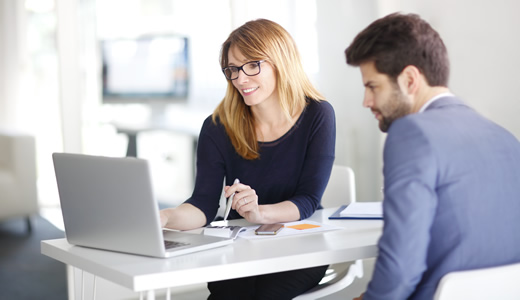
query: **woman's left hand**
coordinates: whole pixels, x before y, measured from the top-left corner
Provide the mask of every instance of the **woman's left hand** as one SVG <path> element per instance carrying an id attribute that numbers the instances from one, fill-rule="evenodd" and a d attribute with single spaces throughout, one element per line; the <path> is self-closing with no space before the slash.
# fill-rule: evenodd
<path id="1" fill-rule="evenodd" d="M 261 223 L 261 216 L 258 203 L 258 197 L 255 190 L 249 186 L 241 183 L 238 183 L 226 188 L 226 197 L 229 197 L 233 192 L 235 193 L 232 205 L 232 208 L 236 210 L 240 215 L 248 221 L 252 223 Z"/>

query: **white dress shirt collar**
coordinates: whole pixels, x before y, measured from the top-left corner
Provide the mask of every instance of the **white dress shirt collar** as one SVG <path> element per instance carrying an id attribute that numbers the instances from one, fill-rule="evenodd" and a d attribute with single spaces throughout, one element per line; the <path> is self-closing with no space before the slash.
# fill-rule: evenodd
<path id="1" fill-rule="evenodd" d="M 425 111 L 429 105 L 430 105 L 435 101 L 441 98 L 449 96 L 454 96 L 453 94 L 449 92 L 445 92 L 437 95 L 432 98 L 423 105 L 418 112 L 419 113 L 421 113 Z"/>

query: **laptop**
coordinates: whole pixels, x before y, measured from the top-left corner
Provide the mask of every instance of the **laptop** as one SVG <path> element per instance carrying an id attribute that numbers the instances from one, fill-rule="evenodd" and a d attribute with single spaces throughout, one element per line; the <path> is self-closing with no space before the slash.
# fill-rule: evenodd
<path id="1" fill-rule="evenodd" d="M 232 243 L 233 239 L 161 229 L 159 207 L 153 193 L 149 166 L 146 160 L 126 157 L 120 158 L 64 153 L 52 153 L 63 218 L 66 238 L 70 244 L 100 249 L 154 257 L 171 257 L 222 246 Z"/>

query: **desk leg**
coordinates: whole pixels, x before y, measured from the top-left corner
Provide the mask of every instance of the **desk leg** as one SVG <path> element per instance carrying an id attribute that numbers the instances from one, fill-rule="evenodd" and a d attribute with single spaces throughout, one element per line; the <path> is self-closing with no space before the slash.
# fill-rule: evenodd
<path id="1" fill-rule="evenodd" d="M 71 267 L 73 266 L 67 264 L 66 267 L 67 281 L 68 299 L 70 300 L 74 300 L 75 298 L 75 290 L 74 271 L 74 267 Z"/>
<path id="2" fill-rule="evenodd" d="M 147 300 L 155 300 L 155 290 L 148 290 L 147 293 Z"/>
<path id="3" fill-rule="evenodd" d="M 127 154 L 125 155 L 128 157 L 137 157 L 137 133 L 133 134 L 134 133 L 126 133 L 128 138 Z"/>
<path id="4" fill-rule="evenodd" d="M 155 290 L 149 290 L 147 291 L 146 292 L 147 296 L 146 297 L 147 300 L 155 300 Z M 140 296 L 139 298 L 140 300 L 144 300 L 143 297 L 143 293 L 145 292 L 140 292 Z"/>
<path id="5" fill-rule="evenodd" d="M 97 276 L 93 275 L 94 276 L 93 279 L 93 286 L 92 299 L 95 300 L 96 298 L 96 290 L 97 284 L 96 286 Z"/>
<path id="6" fill-rule="evenodd" d="M 81 300 L 85 300 L 85 290 L 86 276 L 90 273 L 86 273 L 83 269 L 76 268 L 70 265 L 66 265 L 67 277 L 68 299 L 73 300 L 78 299 L 76 292 L 77 289 L 76 284 L 76 279 L 81 279 L 79 290 L 79 296 Z M 95 300 L 97 291 L 97 276 L 90 274 L 92 277 L 92 291 L 91 300 Z"/>

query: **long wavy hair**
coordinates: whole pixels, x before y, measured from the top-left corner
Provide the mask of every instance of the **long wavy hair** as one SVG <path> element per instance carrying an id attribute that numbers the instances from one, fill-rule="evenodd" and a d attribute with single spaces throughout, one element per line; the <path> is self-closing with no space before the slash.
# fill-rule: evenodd
<path id="1" fill-rule="evenodd" d="M 280 25 L 272 21 L 264 19 L 257 19 L 246 23 L 233 31 L 222 45 L 220 56 L 221 68 L 228 67 L 228 54 L 232 46 L 237 48 L 246 59 L 253 61 L 265 60 L 273 66 L 276 76 L 276 88 L 278 92 L 280 106 L 289 121 L 307 106 L 307 98 L 320 101 L 325 99 L 311 83 L 304 71 L 296 44 L 288 32 Z M 229 80 L 225 96 L 213 113 L 213 122 L 221 121 L 237 153 L 245 159 L 252 160 L 259 158 L 260 154 L 255 128 L 255 121 L 250 108 L 245 103 L 242 96 L 234 86 L 231 80 Z"/>

